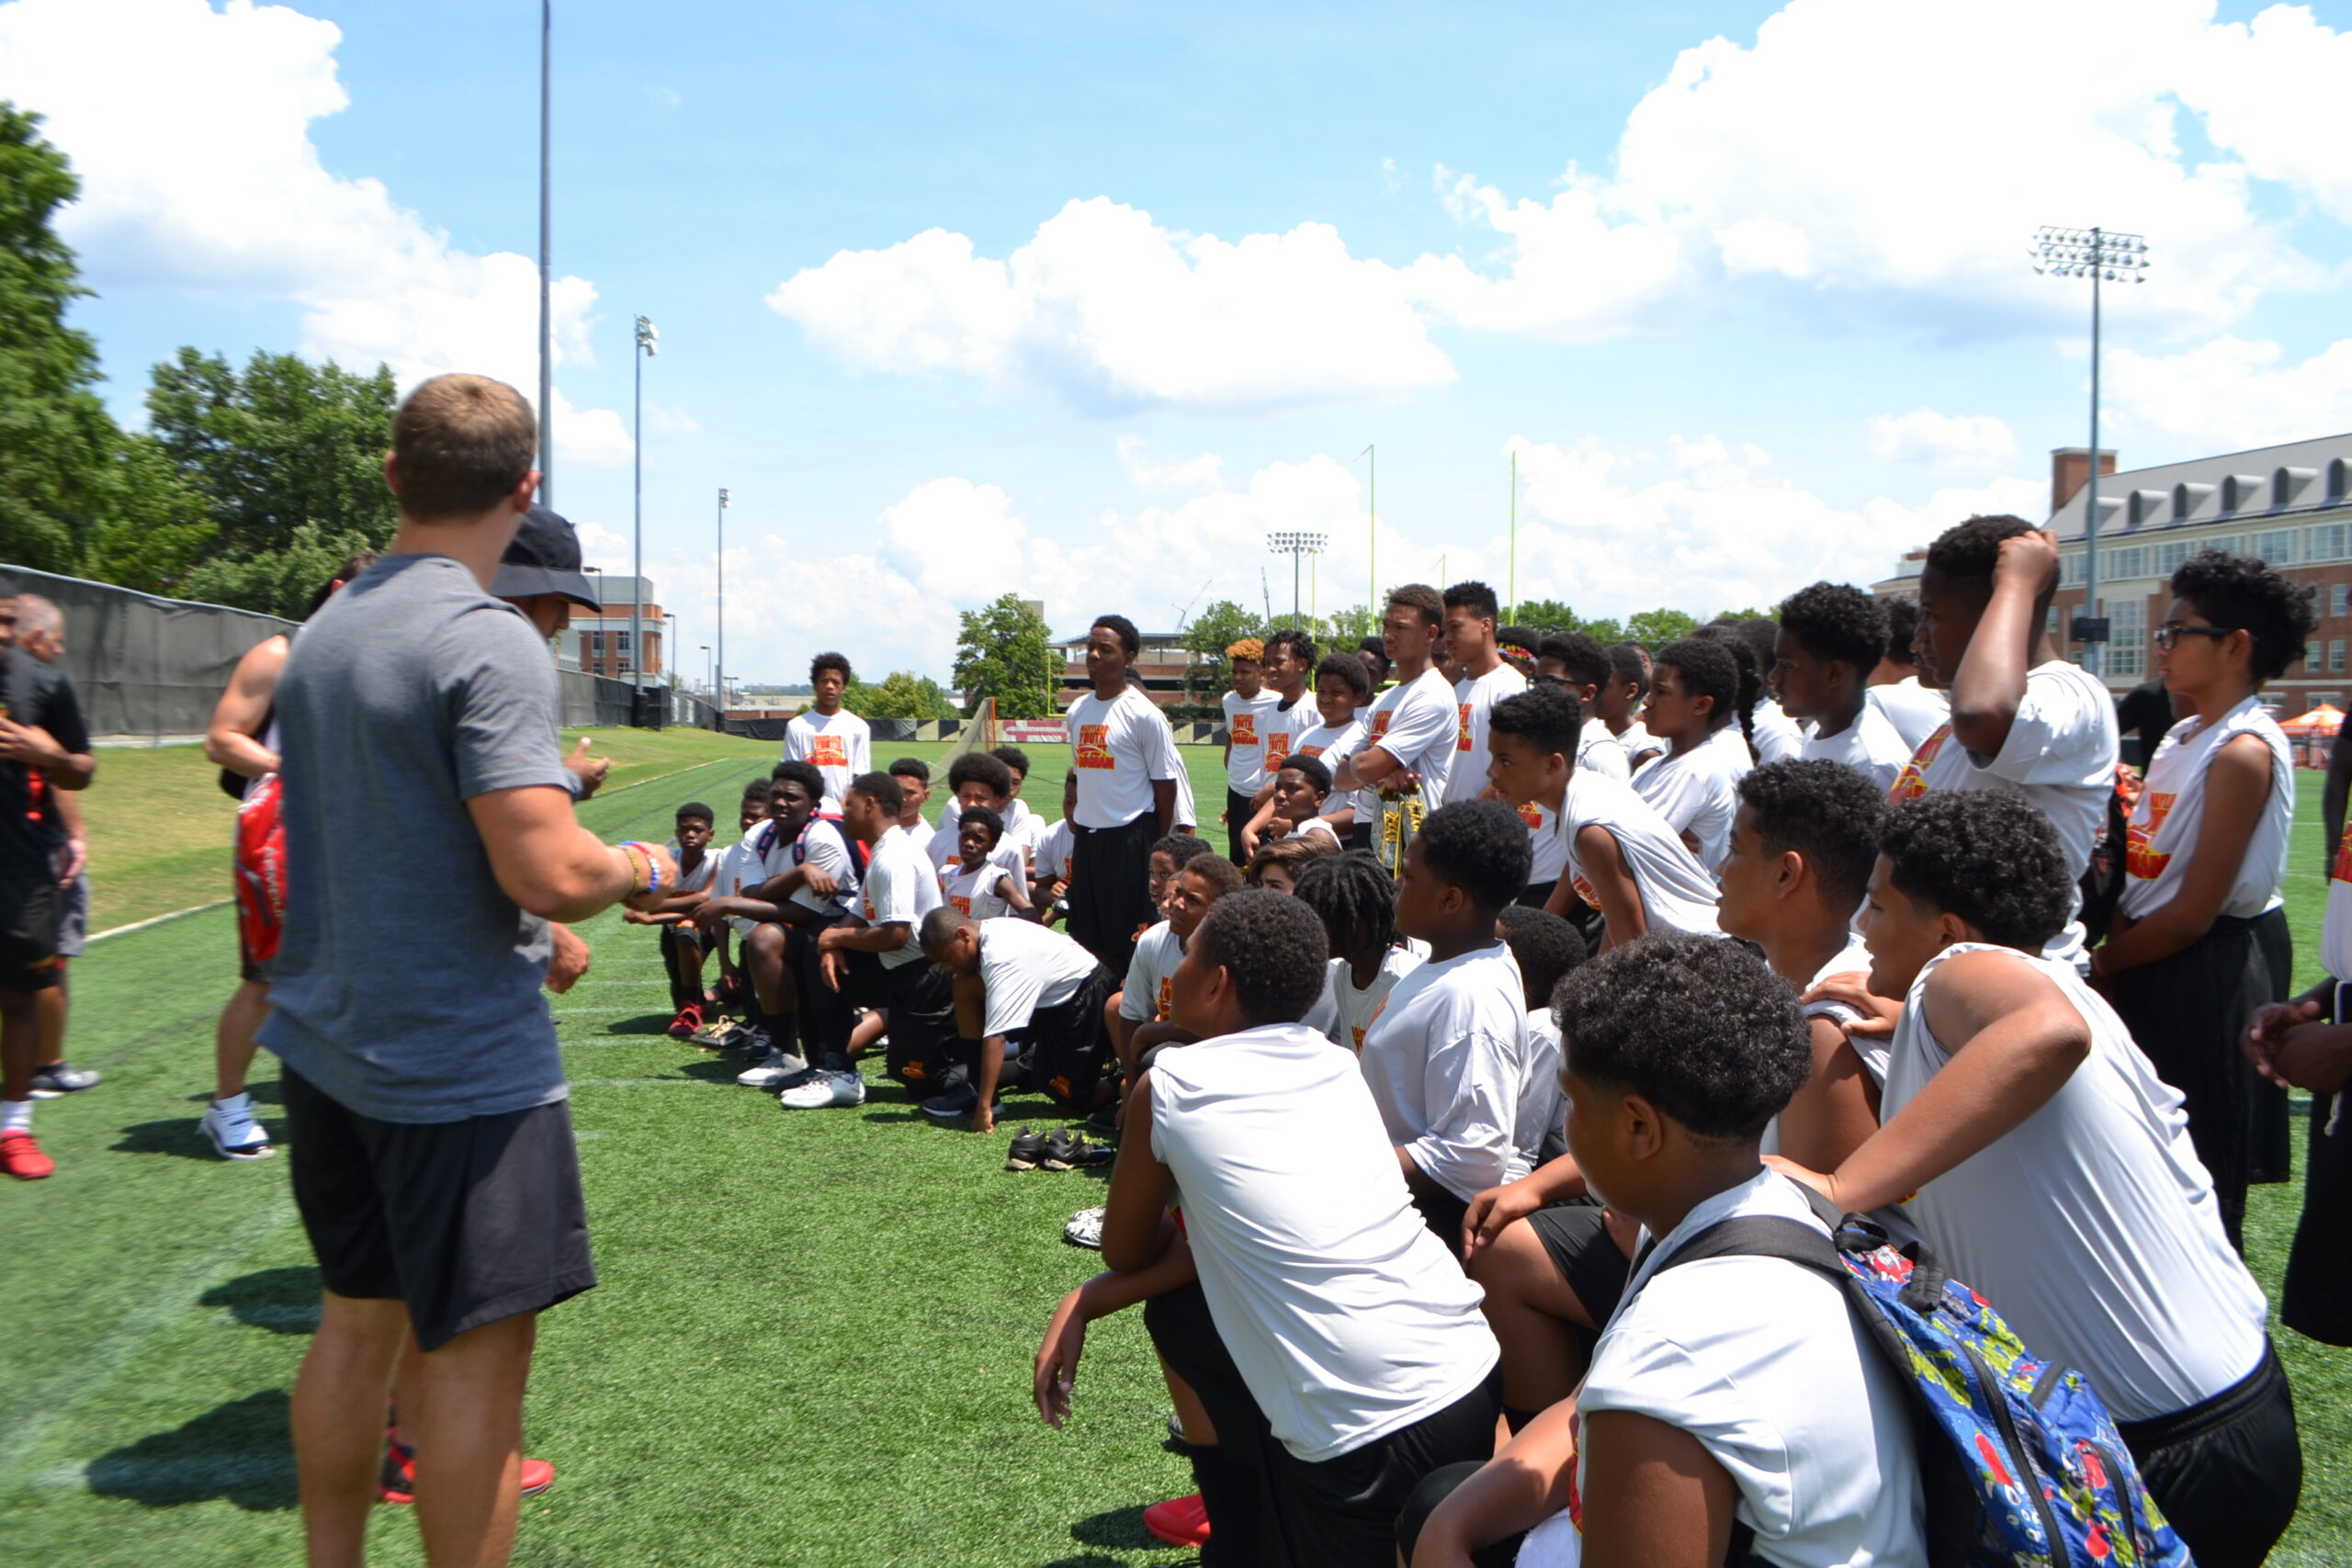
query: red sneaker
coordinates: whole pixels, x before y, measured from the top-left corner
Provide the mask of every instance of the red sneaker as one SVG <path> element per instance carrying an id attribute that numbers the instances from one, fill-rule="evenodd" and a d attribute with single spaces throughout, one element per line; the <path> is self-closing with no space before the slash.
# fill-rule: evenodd
<path id="1" fill-rule="evenodd" d="M 9 1132 L 0 1134 L 0 1170 L 16 1179 L 28 1180 L 44 1179 L 54 1173 L 55 1162 L 42 1153 L 30 1132 Z"/>
<path id="2" fill-rule="evenodd" d="M 1148 1506 L 1143 1512 L 1143 1522 L 1148 1531 L 1161 1542 L 1179 1547 L 1197 1547 L 1210 1540 L 1211 1530 L 1203 1497 L 1198 1493 Z"/>
<path id="3" fill-rule="evenodd" d="M 389 1438 L 378 1487 L 379 1501 L 393 1505 L 407 1505 L 414 1502 L 413 1450 Z M 525 1458 L 520 1462 L 520 1495 L 526 1497 L 540 1495 L 552 1487 L 556 1471 L 549 1461 Z"/>
<path id="4" fill-rule="evenodd" d="M 672 1039 L 687 1040 L 705 1027 L 702 1008 L 690 1004 L 680 1010 L 667 1028 L 667 1033 Z"/>

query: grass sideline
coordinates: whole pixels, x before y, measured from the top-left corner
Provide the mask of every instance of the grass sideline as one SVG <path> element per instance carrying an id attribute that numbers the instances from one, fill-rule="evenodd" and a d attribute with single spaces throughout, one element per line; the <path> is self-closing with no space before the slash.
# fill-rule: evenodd
<path id="1" fill-rule="evenodd" d="M 859 1111 L 790 1114 L 658 1033 L 667 1011 L 651 937 L 609 914 L 584 925 L 596 966 L 558 1008 L 603 1284 L 546 1317 L 528 1416 L 531 1452 L 558 1463 L 557 1488 L 526 1505 L 514 1561 L 536 1568 L 704 1563 L 950 1563 L 1066 1568 L 1183 1562 L 1141 1532 L 1141 1506 L 1189 1487 L 1184 1465 L 1164 1447 L 1165 1394 L 1133 1314 L 1096 1327 L 1067 1432 L 1046 1430 L 1027 1404 L 1028 1361 L 1053 1301 L 1097 1265 L 1057 1237 L 1068 1213 L 1099 1201 L 1099 1174 L 1003 1173 L 1002 1145 L 1043 1103 L 1015 1100 L 1001 1132 L 986 1138 L 928 1124 L 887 1087 Z M 220 1566 L 300 1560 L 285 1401 L 315 1312 L 316 1284 L 278 1161 L 247 1168 L 215 1162 L 195 1133 L 215 1012 L 231 987 L 229 911 L 217 909 L 105 943 L 78 966 L 74 1057 L 108 1074 L 99 1090 L 40 1106 L 39 1128 L 62 1167 L 51 1181 L 0 1189 L 0 1310 L 19 1327 L 0 1349 L 0 1563 Z M 2278 1331 L 2303 1425 L 2307 1474 L 2301 1516 L 2273 1562 L 2299 1565 L 2352 1562 L 2352 1357 Z M 661 836 L 676 804 L 693 795 L 723 811 L 773 750 L 672 731 L 628 764 L 644 780 L 683 762 L 673 785 L 607 791 L 582 810 L 605 838 Z M 2315 961 L 2322 880 L 2315 775 L 2308 775 L 2289 897 L 2304 969 Z M 2299 1187 L 2257 1189 L 2248 1226 L 2256 1269 L 2274 1293 L 2300 1202 Z M 407 1511 L 385 1508 L 371 1529 L 371 1562 L 421 1561 Z M 1221 796 L 1216 752 L 1187 750 L 1196 796 L 1209 817 Z M 1041 750 L 1028 796 L 1052 809 L 1064 768 Z M 883 750 L 935 758 L 939 745 Z"/>

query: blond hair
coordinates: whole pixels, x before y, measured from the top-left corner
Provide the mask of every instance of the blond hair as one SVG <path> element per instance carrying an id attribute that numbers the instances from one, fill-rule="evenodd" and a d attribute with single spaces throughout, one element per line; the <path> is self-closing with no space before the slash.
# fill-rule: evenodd
<path id="1" fill-rule="evenodd" d="M 512 387 L 490 378 L 467 374 L 448 374 L 429 378 L 413 390 L 398 410 L 393 423 L 394 470 L 401 513 L 418 523 L 466 517 L 486 512 L 518 489 L 532 470 L 537 438 L 536 420 L 529 403 Z"/>
<path id="2" fill-rule="evenodd" d="M 1265 649 L 1263 641 L 1254 637 L 1238 640 L 1229 645 L 1225 651 L 1228 660 L 1244 660 L 1253 662 L 1263 662 Z"/>

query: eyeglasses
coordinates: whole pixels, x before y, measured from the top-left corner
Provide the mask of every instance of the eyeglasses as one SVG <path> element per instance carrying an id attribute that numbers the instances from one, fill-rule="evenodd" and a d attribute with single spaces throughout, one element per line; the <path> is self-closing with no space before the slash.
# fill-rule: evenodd
<path id="1" fill-rule="evenodd" d="M 2206 626 L 2193 626 L 2178 623 L 2165 623 L 2153 632 L 2154 644 L 2159 649 L 2168 651 L 2177 646 L 2180 637 L 2185 635 L 2208 637 L 2219 639 L 2224 639 L 2234 635 L 2240 628 Z"/>

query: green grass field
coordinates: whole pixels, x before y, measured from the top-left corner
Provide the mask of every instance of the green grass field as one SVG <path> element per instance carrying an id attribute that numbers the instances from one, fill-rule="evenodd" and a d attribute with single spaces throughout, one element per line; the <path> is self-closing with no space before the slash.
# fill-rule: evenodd
<path id="1" fill-rule="evenodd" d="M 993 1564 L 1068 1568 L 1185 1562 L 1142 1533 L 1141 1506 L 1190 1487 L 1184 1463 L 1164 1446 L 1165 1395 L 1133 1314 L 1096 1327 L 1069 1430 L 1046 1430 L 1027 1404 L 1028 1364 L 1051 1303 L 1096 1265 L 1058 1238 L 1067 1214 L 1099 1201 L 1100 1173 L 1003 1173 L 1002 1145 L 1044 1102 L 1014 1100 L 1003 1131 L 984 1138 L 927 1122 L 886 1085 L 862 1111 L 794 1114 L 726 1080 L 734 1068 L 664 1039 L 665 991 L 651 934 L 608 915 L 586 925 L 595 968 L 557 1008 L 603 1284 L 545 1318 L 527 1419 L 530 1451 L 559 1465 L 558 1486 L 526 1505 L 514 1561 L 545 1568 L 664 1564 Z M 317 1284 L 278 1161 L 237 1167 L 214 1160 L 194 1128 L 209 1080 L 211 1023 L 234 978 L 229 911 L 217 908 L 100 943 L 76 968 L 73 1058 L 107 1074 L 98 1090 L 40 1106 L 38 1126 L 59 1175 L 1 1190 L 0 1563 L 246 1568 L 300 1560 L 286 1415 L 288 1390 L 315 1315 Z M 91 805 L 102 927 L 204 901 L 225 891 L 225 806 L 197 755 L 182 750 L 106 755 Z M 725 813 L 772 749 L 690 732 L 597 734 L 617 762 L 613 784 L 581 813 L 605 838 L 662 836 L 678 802 L 699 797 Z M 2317 1565 L 2352 1562 L 2352 1357 L 2279 1331 L 2303 1426 L 2308 1472 L 2301 1517 L 2274 1562 Z M 2323 883 L 2311 774 L 2290 895 L 2303 969 L 2315 960 Z M 2300 1203 L 2300 1188 L 2257 1189 L 2248 1231 L 2257 1269 L 2274 1292 Z M 379 1509 L 373 1561 L 421 1561 L 406 1510 Z M 1213 818 L 1222 784 L 1215 751 L 1190 750 L 1196 798 Z M 1063 764 L 1041 751 L 1030 798 L 1057 801 Z"/>

